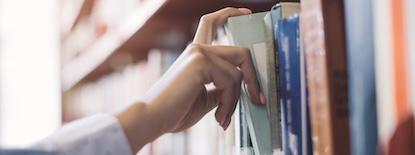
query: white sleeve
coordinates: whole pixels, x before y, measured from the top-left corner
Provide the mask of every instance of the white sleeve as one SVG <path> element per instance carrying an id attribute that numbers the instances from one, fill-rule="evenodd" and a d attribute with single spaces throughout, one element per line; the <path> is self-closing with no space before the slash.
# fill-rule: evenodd
<path id="1" fill-rule="evenodd" d="M 114 116 L 105 114 L 99 114 L 76 121 L 75 121 L 64 126 L 49 137 L 37 144 L 30 148 L 43 150 L 53 152 L 59 155 L 129 155 L 133 155 L 129 143 L 121 126 L 118 121 Z"/>

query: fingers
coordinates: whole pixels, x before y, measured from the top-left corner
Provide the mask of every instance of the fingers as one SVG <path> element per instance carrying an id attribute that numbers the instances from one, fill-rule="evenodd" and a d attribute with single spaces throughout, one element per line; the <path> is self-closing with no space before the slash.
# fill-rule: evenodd
<path id="1" fill-rule="evenodd" d="M 221 90 L 222 92 L 220 95 L 219 104 L 215 114 L 216 119 L 223 128 L 226 129 L 230 121 L 238 100 L 240 96 L 242 76 L 242 74 L 235 66 L 223 59 L 212 53 L 207 52 L 208 57 L 212 62 L 215 67 L 211 69 L 211 74 L 213 78 L 213 81 L 217 89 Z"/>
<path id="2" fill-rule="evenodd" d="M 233 16 L 244 15 L 252 13 L 250 9 L 244 8 L 236 8 L 228 7 L 212 13 L 202 16 L 196 33 L 195 36 L 193 43 L 204 44 L 211 44 L 211 43 L 214 38 L 216 34 L 216 29 L 220 26 L 221 26 L 226 22 L 227 18 Z"/>
<path id="3" fill-rule="evenodd" d="M 250 97 L 254 103 L 256 103 L 260 104 L 260 103 L 264 104 L 265 102 L 262 101 L 260 95 L 260 89 L 258 81 L 256 76 L 256 72 L 248 49 L 244 48 L 229 46 L 220 46 L 200 45 L 209 53 L 211 53 L 218 56 L 227 61 L 235 66 L 238 66 L 243 76 L 242 76 L 247 88 Z"/>
<path id="4" fill-rule="evenodd" d="M 194 66 L 202 69 L 200 73 L 201 77 L 201 83 L 206 84 L 213 82 L 220 94 L 214 97 L 219 101 L 218 108 L 215 114 L 216 119 L 225 130 L 229 124 L 238 100 L 240 96 L 241 82 L 244 79 L 253 102 L 260 103 L 259 86 L 256 77 L 256 73 L 252 63 L 249 51 L 245 48 L 226 46 L 216 46 L 196 44 L 191 44 L 187 49 L 185 55 L 197 55 L 198 57 L 197 62 L 203 62 L 202 65 Z"/>

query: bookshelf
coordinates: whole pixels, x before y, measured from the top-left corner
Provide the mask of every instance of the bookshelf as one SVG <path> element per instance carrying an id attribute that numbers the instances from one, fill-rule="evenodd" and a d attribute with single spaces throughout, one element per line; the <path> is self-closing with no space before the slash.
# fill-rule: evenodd
<path id="1" fill-rule="evenodd" d="M 83 2 L 75 7 L 76 12 L 62 31 L 62 51 L 75 54 L 68 54 L 71 58 L 63 58 L 62 69 L 62 122 L 69 122 L 78 118 L 101 112 L 112 112 L 126 106 L 146 91 L 162 74 L 193 38 L 199 19 L 203 15 L 228 6 L 239 7 L 248 7 L 255 12 L 266 11 L 278 1 L 272 0 L 211 0 L 207 1 L 201 0 L 124 0 L 119 2 L 130 1 L 139 1 L 147 4 L 135 7 L 132 11 L 125 13 L 126 15 L 114 29 L 106 28 L 98 28 L 98 35 L 95 30 L 87 36 L 83 35 L 73 43 L 64 41 L 77 34 L 80 28 L 84 28 L 83 24 L 88 25 L 87 29 L 96 25 L 85 22 L 85 18 L 94 16 L 96 9 L 93 5 L 99 5 L 96 0 L 77 0 Z M 143 148 L 138 154 L 143 155 L 172 154 L 216 154 L 220 147 L 226 146 L 223 141 L 219 144 L 220 139 L 218 135 L 225 136 L 223 132 L 211 118 L 215 118 L 212 113 L 196 126 L 183 132 L 165 135 Z M 84 37 L 91 37 L 90 43 L 82 48 L 66 48 L 70 45 L 79 46 Z M 80 51 L 65 51 L 68 49 L 74 49 Z M 198 141 L 198 139 L 206 139 L 206 141 Z"/>
<path id="2" fill-rule="evenodd" d="M 78 118 L 101 112 L 111 112 L 126 106 L 146 91 L 162 74 L 193 38 L 199 19 L 203 15 L 228 6 L 239 7 L 247 7 L 256 12 L 269 10 L 270 6 L 275 4 L 276 0 L 263 0 L 259 1 L 243 0 L 212 0 L 208 1 L 198 0 L 140 0 L 147 5 L 138 6 L 127 14 L 114 29 L 106 28 L 96 28 L 100 32 L 86 33 L 92 38 L 84 48 L 73 48 L 80 51 L 67 51 L 69 45 L 78 46 L 85 35 L 78 39 L 73 39 L 76 43 L 66 42 L 72 35 L 76 35 L 79 28 L 84 28 L 85 20 L 88 16 L 92 16 L 97 9 L 92 5 L 99 5 L 96 0 L 77 0 L 83 2 L 77 7 L 77 14 L 73 16 L 62 33 L 62 51 L 77 54 L 68 54 L 71 58 L 63 58 L 62 69 L 62 122 L 69 122 Z M 224 134 L 211 119 L 204 119 L 199 125 L 184 132 L 164 135 L 154 142 L 149 144 L 140 151 L 139 155 L 174 154 L 215 154 L 219 146 L 204 146 L 215 144 L 219 139 L 215 136 L 204 135 L 206 128 L 210 134 Z M 87 22 L 87 29 L 92 26 L 100 27 Z M 197 139 L 208 139 L 204 142 L 196 142 Z M 124 0 L 119 3 L 126 1 L 139 1 L 137 0 Z M 211 113 L 207 118 L 214 118 Z"/>
<path id="3" fill-rule="evenodd" d="M 298 4 L 301 8 L 300 16 L 290 16 L 299 20 L 292 20 L 277 18 L 277 24 L 271 19 L 273 28 L 281 21 L 285 22 L 287 34 L 272 34 L 279 49 L 274 54 L 287 49 L 281 48 L 283 43 L 276 39 L 288 36 L 299 42 L 292 45 L 297 52 L 285 51 L 285 53 L 302 53 L 278 58 L 280 62 L 295 62 L 292 66 L 300 66 L 292 77 L 300 75 L 301 79 L 278 79 L 289 72 L 290 78 L 293 70 L 289 70 L 290 66 L 282 63 L 277 65 L 279 74 L 274 79 L 280 84 L 276 90 L 284 99 L 276 97 L 284 111 L 281 125 L 289 120 L 287 118 L 302 117 L 296 120 L 300 127 L 291 127 L 301 131 L 301 145 L 294 146 L 302 149 L 304 154 L 312 154 L 311 151 L 327 154 L 375 154 L 377 147 L 388 148 L 386 143 L 395 129 L 402 125 L 390 120 L 405 121 L 404 128 L 409 133 L 413 133 L 413 110 L 415 106 L 408 103 L 395 104 L 394 98 L 407 102 L 410 97 L 413 104 L 414 96 L 398 96 L 389 92 L 398 90 L 405 94 L 409 89 L 413 95 L 415 87 L 413 80 L 406 78 L 415 76 L 413 70 L 414 54 L 400 48 L 413 46 L 395 40 L 413 40 L 415 34 L 410 25 L 414 25 L 413 14 L 408 15 L 408 24 L 401 17 L 404 0 L 400 0 L 389 8 L 393 0 L 382 0 L 378 2 L 353 0 L 343 1 L 309 0 Z M 80 50 L 74 58 L 64 62 L 62 75 L 64 118 L 65 122 L 90 114 L 104 111 L 108 112 L 121 103 L 127 103 L 147 90 L 163 73 L 192 39 L 199 19 L 202 15 L 228 6 L 249 8 L 255 12 L 268 11 L 279 1 L 271 0 L 212 0 L 208 1 L 198 0 L 165 0 L 159 1 L 141 0 L 140 4 L 127 13 L 115 28 L 97 25 L 96 33 L 92 38 L 91 44 Z M 173 150 L 173 154 L 235 154 L 234 150 L 240 149 L 237 139 L 242 127 L 237 125 L 225 132 L 217 127 L 215 120 L 203 119 L 195 127 L 177 134 L 167 134 L 145 148 L 140 154 L 169 154 L 168 150 Z M 94 0 L 85 0 L 78 10 L 78 14 L 69 22 L 69 36 L 76 31 L 85 16 L 94 16 Z M 294 96 L 290 86 L 283 89 L 283 85 L 296 80 L 299 84 L 293 89 L 300 89 L 301 101 L 286 99 Z M 295 137 L 287 135 L 289 129 L 285 128 L 282 137 L 270 139 L 282 139 L 282 146 L 297 142 Z M 413 143 L 414 137 L 400 135 L 406 145 L 391 147 L 397 150 L 405 150 Z M 297 24 L 296 35 L 288 30 L 293 27 L 289 24 Z M 253 141 L 247 139 L 248 151 L 252 151 Z M 287 112 L 289 107 L 298 109 L 296 114 Z M 248 36 L 243 38 L 250 38 L 256 29 L 251 27 Z M 400 64 L 393 64 L 392 57 L 398 57 Z M 75 111 L 75 115 L 65 113 L 66 108 Z M 409 71 L 401 69 L 412 62 Z M 408 38 L 402 38 L 405 31 L 409 31 Z M 291 106 L 293 102 L 300 103 L 301 107 Z M 411 5 L 407 5 L 407 11 L 413 11 Z M 205 118 L 213 118 L 213 114 L 209 113 Z M 289 0 L 283 2 L 299 2 L 296 0 Z M 406 0 L 414 4 L 415 0 Z M 403 80 L 393 81 L 394 78 Z M 404 59 L 407 54 L 410 58 Z M 200 138 L 206 141 L 199 142 Z M 243 30 L 239 34 L 247 31 Z"/>
<path id="4" fill-rule="evenodd" d="M 121 55 L 129 55 L 132 63 L 145 59 L 146 55 L 151 48 L 174 49 L 184 49 L 185 45 L 192 39 L 198 20 L 202 15 L 219 9 L 227 6 L 242 7 L 242 6 L 251 8 L 254 12 L 265 11 L 276 2 L 272 0 L 254 1 L 215 0 L 207 1 L 200 0 L 196 1 L 184 0 L 145 0 L 124 18 L 118 27 L 109 30 L 100 36 L 93 40 L 91 45 L 79 52 L 80 54 L 65 64 L 63 64 L 62 75 L 62 85 L 64 92 L 79 84 L 94 81 L 115 71 L 111 64 L 112 61 Z M 81 17 L 91 13 L 92 5 L 94 4 L 93 0 L 85 0 L 82 6 L 79 10 L 79 14 L 70 23 L 72 30 L 79 22 Z M 177 34 L 181 39 L 174 44 L 163 42 L 163 39 L 170 37 L 173 33 Z"/>
<path id="5" fill-rule="evenodd" d="M 125 42 L 135 34 L 142 36 L 142 33 L 145 29 L 146 22 L 151 18 L 151 16 L 157 12 L 166 1 L 147 1 L 143 4 L 130 13 L 116 29 L 110 30 L 101 36 L 97 38 L 93 43 L 82 52 L 83 53 L 66 64 L 63 64 L 62 75 L 62 82 L 63 90 L 67 90 L 69 89 L 84 79 L 93 79 L 90 77 L 106 69 L 101 69 L 100 65 L 105 64 L 105 61 L 110 57 L 119 51 L 124 48 Z M 93 3 L 87 0 L 83 4 Z M 79 17 L 84 12 L 81 8 Z M 75 24 L 77 20 L 75 20 L 74 23 Z"/>

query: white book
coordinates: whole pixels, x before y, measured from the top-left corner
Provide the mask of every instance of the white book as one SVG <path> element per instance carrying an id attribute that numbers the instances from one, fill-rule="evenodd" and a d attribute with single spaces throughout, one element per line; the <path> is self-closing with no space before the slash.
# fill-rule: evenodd
<path id="1" fill-rule="evenodd" d="M 392 135 L 395 129 L 396 119 L 395 108 L 393 103 L 396 101 L 394 95 L 395 91 L 394 80 L 394 66 L 392 60 L 393 55 L 392 54 L 393 49 L 392 45 L 391 8 L 391 0 L 377 0 L 374 4 L 373 14 L 374 16 L 374 34 L 375 42 L 374 40 L 375 48 L 375 68 L 377 92 L 377 107 L 379 143 L 383 149 L 385 148 L 389 139 Z"/>

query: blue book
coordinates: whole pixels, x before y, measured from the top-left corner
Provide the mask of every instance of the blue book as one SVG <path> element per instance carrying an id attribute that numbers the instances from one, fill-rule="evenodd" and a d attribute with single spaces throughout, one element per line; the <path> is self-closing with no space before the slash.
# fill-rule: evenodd
<path id="1" fill-rule="evenodd" d="M 374 0 L 345 0 L 346 34 L 348 62 L 349 96 L 350 122 L 351 147 L 353 155 L 376 155 L 377 137 L 376 96 L 375 79 L 374 56 L 373 20 L 372 9 Z"/>
<path id="2" fill-rule="evenodd" d="M 283 149 L 285 155 L 299 155 L 303 154 L 302 143 L 302 101 L 301 78 L 300 57 L 299 24 L 299 19 L 298 15 L 296 15 L 278 20 L 277 33 L 278 57 L 279 71 L 280 101 L 281 101 L 283 120 Z"/>
<path id="3" fill-rule="evenodd" d="M 278 31 L 279 33 L 278 26 L 278 21 L 281 19 L 288 17 L 297 13 L 299 13 L 300 9 L 300 7 L 299 3 L 293 2 L 282 2 L 273 6 L 271 10 L 272 27 L 273 31 L 274 41 L 275 46 L 276 66 L 276 74 L 277 72 L 276 80 L 278 81 L 277 86 L 278 84 L 277 91 L 279 96 L 281 95 L 279 89 L 281 89 L 279 76 L 281 75 L 279 71 L 282 71 L 279 61 L 279 53 L 281 52 L 279 48 L 278 47 Z M 281 115 L 279 123 L 281 124 L 282 131 L 281 131 L 283 142 L 282 151 L 287 152 L 288 149 L 286 132 L 283 130 L 286 129 L 286 115 L 283 115 L 286 113 L 283 108 L 282 101 L 280 97 L 278 97 L 279 99 L 278 103 L 277 103 L 280 108 L 280 113 Z"/>

